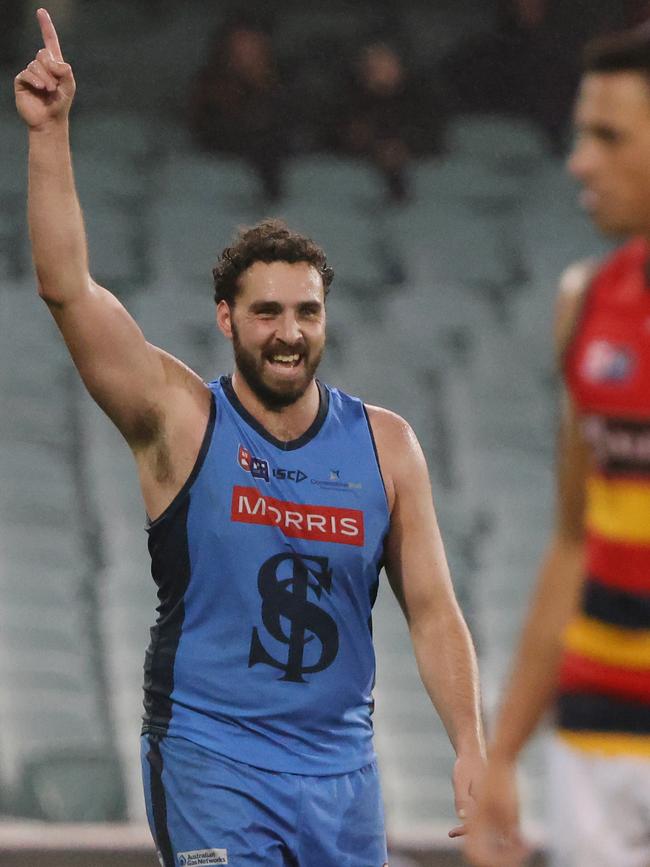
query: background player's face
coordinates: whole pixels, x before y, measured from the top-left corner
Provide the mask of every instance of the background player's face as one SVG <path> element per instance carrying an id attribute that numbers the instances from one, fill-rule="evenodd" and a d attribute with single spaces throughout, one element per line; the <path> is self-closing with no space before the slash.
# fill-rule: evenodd
<path id="1" fill-rule="evenodd" d="M 245 271 L 239 279 L 239 292 L 232 307 L 221 301 L 217 309 L 217 319 L 220 329 L 233 343 L 236 367 L 248 385 L 266 407 L 278 410 L 293 403 L 302 396 L 313 379 L 324 349 L 325 341 L 325 319 L 324 290 L 321 276 L 315 268 L 307 263 L 257 262 Z"/>
<path id="2" fill-rule="evenodd" d="M 642 234 L 650 237 L 650 84 L 644 76 L 635 72 L 589 73 L 583 78 L 576 106 L 576 143 L 569 164 L 569 170 L 583 183 L 582 204 L 600 229 L 607 234 Z"/>

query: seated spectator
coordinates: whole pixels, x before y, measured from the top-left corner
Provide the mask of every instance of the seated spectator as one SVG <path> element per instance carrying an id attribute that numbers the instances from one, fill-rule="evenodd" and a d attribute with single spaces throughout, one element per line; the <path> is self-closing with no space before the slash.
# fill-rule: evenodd
<path id="1" fill-rule="evenodd" d="M 650 21 L 650 0 L 625 0 L 626 22 L 627 26 L 633 26 L 642 24 L 646 22 Z"/>
<path id="2" fill-rule="evenodd" d="M 193 82 L 190 107 L 190 126 L 197 144 L 206 151 L 239 155 L 248 160 L 260 177 L 265 195 L 270 201 L 278 200 L 282 191 L 282 166 L 289 149 L 290 127 L 286 91 L 273 56 L 270 35 L 265 27 L 255 21 L 236 18 L 224 31 L 216 34 L 205 63 Z"/>
<path id="3" fill-rule="evenodd" d="M 352 71 L 349 88 L 344 96 L 334 131 L 334 145 L 346 153 L 369 158 L 385 178 L 390 197 L 395 201 L 402 201 L 409 196 L 408 165 L 413 156 L 441 153 L 444 133 L 444 114 L 441 100 L 426 81 L 411 74 L 406 68 L 396 49 L 382 41 L 372 41 L 361 48 Z"/>
<path id="4" fill-rule="evenodd" d="M 500 112 L 528 116 L 537 121 L 546 132 L 553 150 L 563 152 L 580 71 L 581 48 L 590 37 L 624 25 L 622 0 L 590 0 L 588 15 L 583 0 L 499 0 L 499 26 L 496 33 L 475 38 L 461 46 L 449 59 L 446 66 L 450 89 L 456 96 L 458 111 Z"/>

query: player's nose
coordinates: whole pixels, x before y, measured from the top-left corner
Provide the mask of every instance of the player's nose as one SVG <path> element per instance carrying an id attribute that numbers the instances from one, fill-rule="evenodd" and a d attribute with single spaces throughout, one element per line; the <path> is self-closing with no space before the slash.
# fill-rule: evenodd
<path id="1" fill-rule="evenodd" d="M 595 166 L 593 155 L 590 148 L 583 144 L 579 144 L 574 147 L 567 161 L 567 168 L 570 174 L 579 180 L 584 181 L 593 173 Z"/>
<path id="2" fill-rule="evenodd" d="M 287 344 L 292 345 L 301 340 L 302 334 L 299 323 L 294 314 L 288 312 L 279 319 L 277 326 L 277 337 Z"/>

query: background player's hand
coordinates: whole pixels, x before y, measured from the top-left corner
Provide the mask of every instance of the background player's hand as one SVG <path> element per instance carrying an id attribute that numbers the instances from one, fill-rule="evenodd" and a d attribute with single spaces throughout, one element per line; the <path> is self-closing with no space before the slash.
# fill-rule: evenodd
<path id="1" fill-rule="evenodd" d="M 454 765 L 453 776 L 453 783 L 456 815 L 464 823 L 449 830 L 449 837 L 453 838 L 463 836 L 467 833 L 466 822 L 473 814 L 476 808 L 475 798 L 479 779 L 483 776 L 485 769 L 485 759 L 482 751 L 474 754 L 459 754 Z"/>
<path id="2" fill-rule="evenodd" d="M 48 12 L 44 9 L 38 9 L 37 16 L 44 45 L 25 69 L 17 75 L 14 82 L 16 103 L 19 114 L 31 130 L 45 127 L 54 122 L 66 121 L 75 92 L 75 83 L 71 68 L 63 59 L 56 31 Z"/>
<path id="3" fill-rule="evenodd" d="M 479 785 L 476 807 L 469 820 L 464 847 L 464 855 L 474 867 L 520 867 L 526 859 L 529 852 L 520 835 L 516 770 L 514 763 L 490 759 L 485 773 Z"/>

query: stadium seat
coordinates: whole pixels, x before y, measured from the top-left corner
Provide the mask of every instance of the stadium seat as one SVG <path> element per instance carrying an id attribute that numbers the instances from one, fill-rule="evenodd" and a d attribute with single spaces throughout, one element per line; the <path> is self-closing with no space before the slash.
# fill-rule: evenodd
<path id="1" fill-rule="evenodd" d="M 417 285 L 425 285 L 430 282 L 463 285 L 483 290 L 487 296 L 506 292 L 517 277 L 519 264 L 514 242 L 508 235 L 509 223 L 501 226 L 492 219 L 468 206 L 447 203 L 443 201 L 422 199 L 406 207 L 394 209 L 386 213 L 386 244 L 393 248 L 395 256 L 401 264 L 407 281 Z"/>
<path id="2" fill-rule="evenodd" d="M 520 204 L 527 192 L 527 180 L 519 177 L 500 172 L 468 155 L 459 154 L 444 158 L 431 158 L 418 160 L 411 168 L 415 194 L 419 200 L 425 200 L 433 208 L 458 203 L 480 210 L 484 213 L 498 213 L 512 209 Z"/>
<path id="3" fill-rule="evenodd" d="M 369 296 L 378 291 L 388 278 L 388 271 L 377 226 L 365 216 L 360 215 L 353 207 L 346 207 L 342 200 L 335 208 L 335 214 L 316 201 L 287 201 L 278 208 L 278 216 L 284 219 L 292 229 L 309 235 L 324 248 L 338 278 L 351 292 Z"/>
<path id="4" fill-rule="evenodd" d="M 463 115 L 452 120 L 448 133 L 448 147 L 454 154 L 477 160 L 500 170 L 510 172 L 530 172 L 535 170 L 540 161 L 548 157 L 549 151 L 548 145 L 538 127 L 531 121 L 520 118 L 512 118 L 500 115 Z"/>
<path id="5" fill-rule="evenodd" d="M 367 162 L 336 157 L 323 154 L 295 157 L 289 164 L 286 176 L 287 196 L 294 203 L 318 204 L 324 208 L 363 208 L 367 209 L 380 207 L 385 196 L 384 184 L 380 176 Z"/>
<path id="6" fill-rule="evenodd" d="M 258 204 L 261 194 L 260 184 L 252 169 L 242 159 L 220 155 L 205 155 L 191 151 L 171 153 L 161 167 L 158 183 L 161 200 L 173 209 L 188 203 L 201 203 L 212 208 L 216 215 L 223 208 L 230 210 L 245 210 Z"/>
<path id="7" fill-rule="evenodd" d="M 81 112 L 71 129 L 71 141 L 74 154 L 92 155 L 96 158 L 98 174 L 102 172 L 101 162 L 119 159 L 128 161 L 144 170 L 146 166 L 145 161 L 160 145 L 159 137 L 160 131 L 152 122 L 140 113 L 112 111 L 104 109 L 100 111 Z"/>

